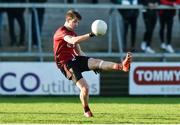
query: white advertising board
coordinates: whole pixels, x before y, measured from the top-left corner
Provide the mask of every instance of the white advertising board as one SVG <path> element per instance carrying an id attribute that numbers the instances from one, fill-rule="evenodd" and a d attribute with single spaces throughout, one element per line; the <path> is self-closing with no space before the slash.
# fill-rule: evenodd
<path id="1" fill-rule="evenodd" d="M 32 62 L 1 62 L 0 65 L 0 94 L 3 95 L 78 95 L 79 93 L 79 89 L 72 82 L 72 81 L 67 80 L 57 67 L 55 63 L 51 62 L 36 62 L 38 63 Z M 100 78 L 99 74 L 95 74 L 92 70 L 88 72 L 84 72 L 83 75 L 86 79 L 88 83 L 90 95 L 98 95 L 100 92 Z"/>
<path id="2" fill-rule="evenodd" d="M 130 72 L 129 81 L 129 94 L 132 95 L 179 95 L 180 93 L 180 63 L 166 62 L 167 63 L 161 62 L 141 62 L 137 63 L 132 63 Z"/>

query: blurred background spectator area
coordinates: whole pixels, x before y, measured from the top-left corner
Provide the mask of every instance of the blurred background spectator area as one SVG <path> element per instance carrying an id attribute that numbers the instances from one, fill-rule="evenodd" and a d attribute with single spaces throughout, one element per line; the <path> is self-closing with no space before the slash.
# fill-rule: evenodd
<path id="1" fill-rule="evenodd" d="M 52 50 L 53 35 L 56 30 L 59 26 L 63 25 L 65 12 L 71 8 L 50 8 L 46 7 L 44 11 L 43 23 L 42 28 L 42 32 L 40 32 L 40 37 L 42 44 L 42 49 L 41 51 L 50 53 L 54 52 Z M 36 48 L 31 45 L 32 46 L 30 50 L 28 50 L 28 41 L 33 39 L 29 39 L 29 24 L 30 22 L 29 17 L 30 11 L 26 8 L 24 13 L 25 25 L 26 29 L 25 34 L 25 40 L 23 44 L 25 46 L 10 46 L 11 40 L 10 41 L 9 31 L 9 27 L 7 15 L 6 10 L 5 12 L 0 11 L 2 17 L 0 21 L 1 26 L 0 47 L 0 52 L 26 52 L 30 51 L 34 52 L 38 51 L 38 47 Z M 99 19 L 105 20 L 108 24 L 110 16 L 109 13 L 110 13 L 110 9 L 104 9 L 98 8 L 94 9 L 86 8 L 80 8 L 76 9 L 82 14 L 82 20 L 79 25 L 80 25 L 78 30 L 77 33 L 81 34 L 85 33 L 90 32 L 91 28 L 91 24 L 94 20 Z M 96 38 L 90 39 L 91 43 L 90 42 L 86 42 L 82 44 L 83 50 L 86 52 L 106 52 L 108 48 L 108 43 L 109 37 L 108 32 L 105 36 Z M 118 45 L 116 20 L 116 16 L 119 15 L 119 21 L 120 25 L 120 29 L 122 24 L 122 19 L 120 14 L 114 11 L 111 16 L 112 16 L 112 33 L 111 31 L 112 37 L 111 44 L 113 53 L 114 52 L 118 52 L 119 50 Z M 179 52 L 180 48 L 180 41 L 179 43 L 180 35 L 180 22 L 178 18 L 178 10 L 174 18 L 174 23 L 172 37 L 172 44 L 176 50 L 176 52 Z M 137 22 L 137 33 L 136 42 L 135 46 L 136 52 L 141 52 L 140 45 L 142 41 L 145 27 L 144 24 L 142 17 L 142 10 L 140 10 L 140 11 Z M 163 52 L 160 48 L 160 44 L 161 44 L 159 36 L 159 22 L 158 22 L 155 29 L 154 34 L 152 41 L 152 48 L 153 48 L 158 52 Z M 109 1 L 111 0 L 96 0 L 98 1 L 90 0 L 74 0 L 75 2 L 76 3 L 70 2 L 72 4 L 77 4 L 75 3 L 82 4 L 88 4 L 93 3 L 98 5 L 103 4 L 114 4 Z M 66 0 L 47 0 L 47 2 L 42 4 L 55 3 L 62 3 L 69 2 Z M 20 37 L 18 25 L 15 25 L 16 35 L 16 37 Z M 127 37 L 127 48 L 130 47 L 130 37 Z M 97 42 L 100 46 L 97 46 Z M 28 2 L 28 0 L 25 1 Z M 17 22 L 14 23 L 17 24 Z"/>

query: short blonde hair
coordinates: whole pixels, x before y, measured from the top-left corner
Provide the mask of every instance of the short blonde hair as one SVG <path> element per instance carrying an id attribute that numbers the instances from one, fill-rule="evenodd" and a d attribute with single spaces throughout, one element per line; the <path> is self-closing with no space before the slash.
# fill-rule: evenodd
<path id="1" fill-rule="evenodd" d="M 81 15 L 76 11 L 71 9 L 72 10 L 68 10 L 66 14 L 66 18 L 72 18 L 70 19 L 78 18 L 80 21 L 82 19 Z"/>

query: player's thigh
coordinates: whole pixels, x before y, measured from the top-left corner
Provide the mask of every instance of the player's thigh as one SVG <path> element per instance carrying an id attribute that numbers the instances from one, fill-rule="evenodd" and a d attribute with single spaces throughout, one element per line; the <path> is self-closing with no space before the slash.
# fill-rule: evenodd
<path id="1" fill-rule="evenodd" d="M 92 58 L 89 58 L 88 61 L 88 66 L 90 70 L 98 69 L 99 67 L 100 62 L 104 60 Z"/>
<path id="2" fill-rule="evenodd" d="M 76 82 L 76 86 L 81 90 L 88 90 L 88 85 L 85 79 L 83 78 L 82 78 Z"/>

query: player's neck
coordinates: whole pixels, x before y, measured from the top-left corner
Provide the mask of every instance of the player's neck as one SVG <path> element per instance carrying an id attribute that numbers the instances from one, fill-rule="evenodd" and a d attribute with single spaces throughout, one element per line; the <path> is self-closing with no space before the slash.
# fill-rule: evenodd
<path id="1" fill-rule="evenodd" d="M 66 22 L 64 25 L 68 30 L 73 31 L 71 27 L 70 29 L 70 27 Z"/>

